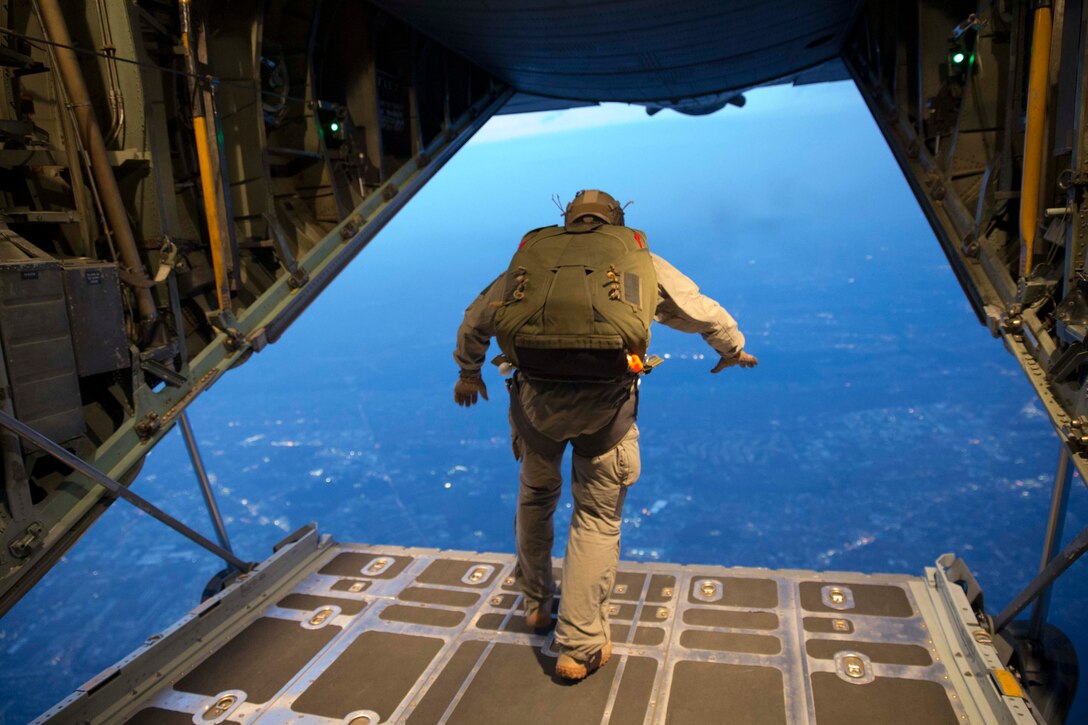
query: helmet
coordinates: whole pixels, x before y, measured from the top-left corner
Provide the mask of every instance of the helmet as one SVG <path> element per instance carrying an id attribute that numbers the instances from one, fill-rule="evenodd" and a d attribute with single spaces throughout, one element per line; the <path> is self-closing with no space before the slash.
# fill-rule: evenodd
<path id="1" fill-rule="evenodd" d="M 603 223 L 624 226 L 624 213 L 623 208 L 611 195 L 599 190 L 580 190 L 566 207 L 564 222 L 566 226 L 586 221 L 586 217 L 591 217 Z"/>

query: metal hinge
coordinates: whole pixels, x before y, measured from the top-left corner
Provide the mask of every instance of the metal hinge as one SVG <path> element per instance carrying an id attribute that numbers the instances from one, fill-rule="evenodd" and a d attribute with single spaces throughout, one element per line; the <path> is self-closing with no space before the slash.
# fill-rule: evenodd
<path id="1" fill-rule="evenodd" d="M 42 525 L 38 523 L 34 523 L 29 525 L 23 535 L 11 541 L 8 545 L 8 549 L 15 558 L 24 559 L 28 557 L 42 545 L 41 536 L 43 529 Z"/>

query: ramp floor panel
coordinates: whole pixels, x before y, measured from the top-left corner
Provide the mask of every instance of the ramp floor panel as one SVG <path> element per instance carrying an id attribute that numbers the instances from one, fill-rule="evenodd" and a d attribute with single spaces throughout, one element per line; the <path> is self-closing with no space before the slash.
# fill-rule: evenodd
<path id="1" fill-rule="evenodd" d="M 445 725 L 500 722 L 627 723 L 900 723 L 969 721 L 960 695 L 932 638 L 926 606 L 917 600 L 927 583 L 920 577 L 621 563 L 609 607 L 613 645 L 612 661 L 582 682 L 570 683 L 555 677 L 556 652 L 552 632 L 528 629 L 521 617 L 522 598 L 513 584 L 513 556 L 337 544 L 319 558 L 296 585 L 255 608 L 247 623 L 149 696 L 129 722 L 261 722 Z"/>

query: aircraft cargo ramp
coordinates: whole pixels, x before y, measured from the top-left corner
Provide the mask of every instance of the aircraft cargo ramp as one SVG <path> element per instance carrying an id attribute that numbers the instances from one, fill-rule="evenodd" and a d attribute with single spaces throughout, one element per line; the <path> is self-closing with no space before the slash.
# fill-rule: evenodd
<path id="1" fill-rule="evenodd" d="M 1035 722 L 1025 699 L 1000 692 L 1002 674 L 988 634 L 977 623 L 961 587 L 950 582 L 943 561 L 920 577 L 621 562 L 610 604 L 614 653 L 607 666 L 574 685 L 555 678 L 552 633 L 530 631 L 523 623 L 509 555 L 334 543 L 308 527 L 252 572 L 40 717 L 40 722 L 213 723 L 501 723 L 951 723 Z"/>

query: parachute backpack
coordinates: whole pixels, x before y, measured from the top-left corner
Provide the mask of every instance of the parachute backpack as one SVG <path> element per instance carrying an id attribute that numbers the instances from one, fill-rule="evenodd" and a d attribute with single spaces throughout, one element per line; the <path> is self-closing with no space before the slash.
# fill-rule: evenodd
<path id="1" fill-rule="evenodd" d="M 495 315 L 496 338 L 505 358 L 527 377 L 546 380 L 581 382 L 601 382 L 619 380 L 630 374 L 627 355 L 646 355 L 657 294 L 656 276 L 644 233 L 624 226 L 622 209 L 604 192 L 582 191 L 567 208 L 565 225 L 540 228 L 526 235 L 508 268 L 502 302 Z"/>

